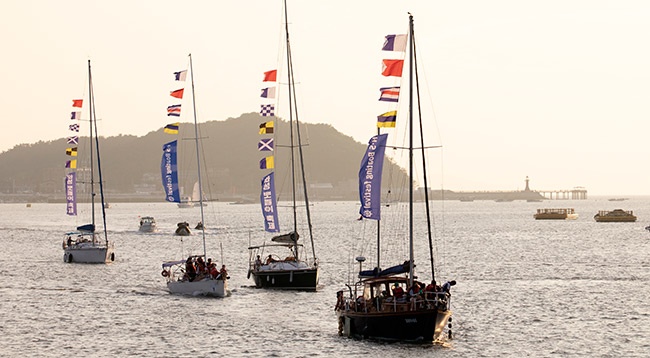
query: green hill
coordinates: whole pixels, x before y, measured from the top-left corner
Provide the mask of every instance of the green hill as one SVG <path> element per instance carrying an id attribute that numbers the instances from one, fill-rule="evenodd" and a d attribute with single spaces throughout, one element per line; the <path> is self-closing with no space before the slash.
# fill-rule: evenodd
<path id="1" fill-rule="evenodd" d="M 196 179 L 194 132 L 193 124 L 181 123 L 179 135 L 168 135 L 160 128 L 143 136 L 122 135 L 100 139 L 101 160 L 106 193 L 109 201 L 163 201 L 163 194 L 160 173 L 160 166 L 163 144 L 175 139 L 179 140 L 179 163 L 180 183 L 188 196 Z M 271 135 L 259 135 L 259 125 L 269 119 L 256 113 L 250 113 L 222 121 L 210 121 L 199 125 L 202 146 L 201 150 L 204 191 L 210 199 L 226 201 L 239 200 L 257 200 L 260 189 L 260 180 L 268 171 L 259 169 L 259 160 L 271 152 L 259 152 L 256 145 L 260 139 Z M 314 200 L 357 200 L 357 173 L 366 146 L 339 132 L 330 125 L 300 123 L 304 151 L 307 180 L 310 186 L 310 198 Z M 58 140 L 19 145 L 0 154 L 0 167 L 4 169 L 0 173 L 0 200 L 63 201 L 64 162 L 69 158 L 64 152 L 67 147 L 66 138 Z M 287 194 L 290 187 L 289 144 L 288 122 L 275 118 L 275 141 L 276 185 L 279 197 L 288 199 Z M 79 169 L 88 145 L 88 137 L 81 137 L 79 145 Z M 384 170 L 391 170 L 392 174 L 405 177 L 404 171 L 388 161 Z"/>

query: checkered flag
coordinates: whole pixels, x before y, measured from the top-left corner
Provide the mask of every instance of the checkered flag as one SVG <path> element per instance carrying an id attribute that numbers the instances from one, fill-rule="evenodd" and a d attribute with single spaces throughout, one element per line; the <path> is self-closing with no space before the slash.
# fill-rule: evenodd
<path id="1" fill-rule="evenodd" d="M 270 104 L 266 104 L 268 105 L 261 105 L 261 109 L 260 114 L 263 116 L 274 116 L 274 105 Z"/>
<path id="2" fill-rule="evenodd" d="M 79 126 L 78 124 L 74 124 L 69 126 L 70 131 L 79 132 Z"/>

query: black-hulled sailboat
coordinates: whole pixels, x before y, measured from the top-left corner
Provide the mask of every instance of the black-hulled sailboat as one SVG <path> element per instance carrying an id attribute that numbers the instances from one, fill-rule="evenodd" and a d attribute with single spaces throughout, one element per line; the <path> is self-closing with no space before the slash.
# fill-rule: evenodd
<path id="1" fill-rule="evenodd" d="M 442 337 L 444 328 L 451 319 L 449 287 L 455 284 L 453 280 L 438 287 L 435 281 L 428 194 L 425 189 L 426 215 L 428 228 L 431 265 L 431 281 L 425 283 L 418 281 L 415 271 L 414 250 L 413 182 L 414 174 L 414 165 L 413 161 L 414 145 L 413 137 L 414 127 L 413 113 L 416 109 L 413 105 L 414 85 L 417 80 L 416 66 L 413 18 L 409 13 L 409 29 L 408 40 L 409 58 L 409 126 L 408 135 L 409 171 L 408 232 L 403 234 L 409 237 L 409 259 L 386 269 L 380 269 L 380 258 L 381 250 L 379 230 L 379 215 L 381 204 L 380 179 L 387 134 L 379 134 L 371 139 L 359 173 L 360 180 L 361 216 L 365 218 L 377 220 L 377 266 L 371 270 L 363 270 L 362 265 L 366 258 L 361 256 L 356 258 L 359 265 L 358 281 L 337 293 L 336 311 L 339 319 L 339 334 L 350 337 L 395 341 L 416 342 L 432 342 Z M 425 168 L 424 187 L 428 188 Z M 423 133 L 420 117 L 420 136 Z M 423 168 L 427 167 L 423 155 Z M 423 139 L 421 148 L 424 152 Z"/>
<path id="2" fill-rule="evenodd" d="M 106 263 L 115 261 L 114 243 L 109 241 L 106 226 L 106 205 L 104 193 L 98 134 L 95 110 L 91 65 L 88 59 L 89 109 L 89 157 L 88 169 L 83 171 L 84 177 L 78 179 L 76 170 L 68 172 L 65 180 L 66 186 L 67 208 L 68 215 L 77 215 L 76 191 L 78 183 L 87 184 L 91 205 L 90 211 L 91 223 L 79 226 L 73 231 L 65 233 L 63 244 L 64 255 L 63 260 L 68 263 Z M 103 221 L 103 232 L 96 232 L 95 194 L 95 171 L 97 171 L 99 182 L 101 205 L 101 214 Z M 76 159 L 65 165 L 69 168 L 76 169 Z M 72 112 L 72 118 L 78 120 L 81 112 Z M 75 100 L 73 106 L 80 107 L 83 100 Z M 77 157 L 77 147 L 67 149 Z M 79 125 L 75 124 L 70 127 L 78 131 Z"/>
<path id="3" fill-rule="evenodd" d="M 315 253 L 310 211 L 304 165 L 303 146 L 298 116 L 294 76 L 292 64 L 286 1 L 283 1 L 284 9 L 287 75 L 289 132 L 290 142 L 288 146 L 290 153 L 291 187 L 292 228 L 290 232 L 272 237 L 271 242 L 249 247 L 249 268 L 248 277 L 253 277 L 256 287 L 272 289 L 316 291 L 319 280 L 319 271 L 318 260 Z M 270 172 L 262 181 L 262 192 L 260 198 L 265 219 L 265 229 L 269 232 L 279 232 L 279 226 L 277 220 L 277 209 L 274 184 L 274 172 Z M 298 180 L 302 188 L 302 192 L 311 252 L 311 257 L 307 257 L 305 247 L 299 240 L 298 217 Z"/>

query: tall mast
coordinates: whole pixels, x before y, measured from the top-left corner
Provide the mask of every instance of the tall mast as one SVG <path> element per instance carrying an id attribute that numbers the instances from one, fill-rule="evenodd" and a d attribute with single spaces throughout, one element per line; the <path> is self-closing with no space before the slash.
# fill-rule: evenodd
<path id="1" fill-rule="evenodd" d="M 413 163 L 413 69 L 414 61 L 413 54 L 414 50 L 413 33 L 413 16 L 409 12 L 409 256 L 410 265 L 409 272 L 409 286 L 412 287 L 414 279 L 414 259 L 413 236 L 413 176 L 414 172 Z"/>
<path id="2" fill-rule="evenodd" d="M 95 213 L 94 209 L 95 205 L 94 178 L 94 162 L 93 139 L 93 124 L 94 126 L 93 117 L 93 91 L 91 69 L 91 64 L 89 59 L 88 61 L 88 75 L 89 97 L 89 134 L 90 166 L 90 180 L 91 202 L 91 222 L 93 226 L 93 231 L 95 226 Z"/>
<path id="3" fill-rule="evenodd" d="M 290 42 L 288 20 L 288 13 L 286 0 L 284 0 L 284 14 L 285 22 L 287 69 L 289 97 L 289 112 L 290 134 L 292 185 L 292 203 L 294 222 L 294 232 L 297 232 L 297 215 L 296 192 L 294 140 L 293 127 L 295 114 L 295 122 L 300 169 L 302 181 L 308 228 L 314 261 L 316 259 L 313 236 L 305 172 L 299 120 L 298 119 L 298 114 L 294 78 L 292 63 Z M 297 260 L 299 253 L 297 243 L 294 247 L 294 255 Z"/>
<path id="4" fill-rule="evenodd" d="M 435 272 L 433 252 L 433 243 L 431 225 L 431 212 L 429 200 L 429 191 L 425 151 L 424 134 L 421 107 L 420 97 L 419 80 L 417 64 L 417 53 L 415 50 L 415 41 L 413 41 L 413 55 L 415 66 L 415 76 L 416 90 L 418 101 L 418 115 L 419 121 L 420 143 L 422 159 L 423 173 L 425 203 L 427 224 L 427 232 L 429 248 L 429 253 L 431 268 L 432 281 L 435 281 Z M 414 40 L 414 31 L 412 34 Z"/>
<path id="5" fill-rule="evenodd" d="M 94 93 L 92 83 L 90 60 L 88 60 L 90 91 L 89 89 L 90 109 L 91 113 L 90 117 L 91 137 L 90 135 L 91 159 L 91 173 L 93 172 L 92 159 L 92 149 L 93 127 L 94 129 L 94 136 L 97 158 L 97 164 L 100 193 L 104 235 L 107 246 L 108 244 L 108 240 L 106 224 L 106 213 L 105 200 L 103 186 L 103 179 L 101 167 L 101 161 L 98 131 L 96 121 L 96 115 L 94 101 Z M 92 197 L 93 227 L 95 223 L 94 210 L 94 184 L 90 185 L 93 189 Z M 93 182 L 93 174 L 91 174 L 91 183 Z"/>
<path id="6" fill-rule="evenodd" d="M 193 70 L 191 52 L 189 55 L 189 60 L 190 74 L 192 93 L 193 119 L 194 119 L 195 142 L 196 150 L 197 170 L 198 176 L 199 196 L 199 200 L 201 216 L 201 223 L 203 224 L 201 229 L 202 233 L 204 255 L 204 260 L 207 260 L 207 254 L 205 238 L 205 224 L 204 220 L 203 197 L 202 182 L 201 175 L 201 171 L 199 149 L 199 138 L 197 118 L 196 108 L 195 101 L 195 95 L 193 75 Z"/>

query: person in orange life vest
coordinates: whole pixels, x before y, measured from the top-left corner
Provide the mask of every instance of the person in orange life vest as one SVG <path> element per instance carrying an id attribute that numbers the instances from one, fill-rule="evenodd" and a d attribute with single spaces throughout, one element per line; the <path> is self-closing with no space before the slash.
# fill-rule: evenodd
<path id="1" fill-rule="evenodd" d="M 217 278 L 218 274 L 219 276 L 219 271 L 218 271 L 215 263 L 214 262 L 210 262 L 207 267 L 208 271 L 212 278 Z"/>
<path id="2" fill-rule="evenodd" d="M 404 291 L 402 287 L 397 283 L 395 283 L 393 289 L 392 288 L 393 295 L 395 298 L 396 299 L 402 299 L 404 295 Z"/>

